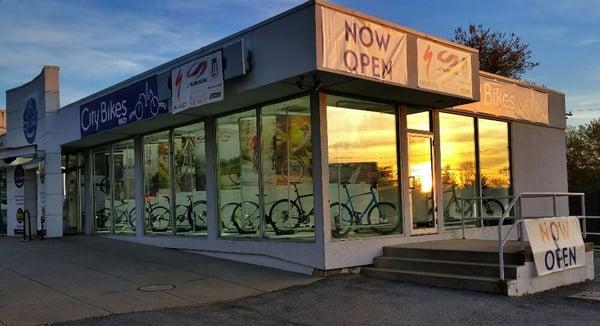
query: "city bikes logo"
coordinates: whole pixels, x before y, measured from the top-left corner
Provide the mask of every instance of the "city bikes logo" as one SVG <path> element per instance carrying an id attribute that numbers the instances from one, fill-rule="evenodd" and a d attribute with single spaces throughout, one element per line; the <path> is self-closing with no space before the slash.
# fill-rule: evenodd
<path id="1" fill-rule="evenodd" d="M 156 75 L 151 77 L 87 103 L 80 106 L 80 119 L 81 135 L 85 136 L 134 122 L 153 117 L 159 114 L 169 112 L 165 102 L 159 102 L 158 91 L 158 85 Z"/>
<path id="2" fill-rule="evenodd" d="M 143 93 L 139 94 L 134 110 L 129 114 L 129 121 L 136 120 L 141 120 L 146 116 L 145 112 L 150 112 L 150 116 L 155 116 L 161 111 L 167 111 L 166 104 L 159 102 L 159 99 L 149 87 L 148 82 L 146 82 L 145 89 Z"/>
<path id="3" fill-rule="evenodd" d="M 26 141 L 30 144 L 34 143 L 37 131 L 37 120 L 38 112 L 36 102 L 34 98 L 30 98 L 26 103 L 25 108 L 23 111 L 23 130 Z"/>
<path id="4" fill-rule="evenodd" d="M 460 61 L 458 55 L 450 53 L 446 50 L 442 50 L 435 55 L 436 59 L 440 62 L 444 64 L 439 69 L 443 72 L 448 72 L 452 70 L 456 66 L 457 66 Z M 430 75 L 430 67 L 434 54 L 432 50 L 430 44 L 423 55 L 423 59 L 427 62 L 426 67 L 426 74 L 428 78 Z M 462 61 L 465 61 L 464 57 Z"/>
<path id="5" fill-rule="evenodd" d="M 190 65 L 186 74 L 186 79 L 197 79 L 194 81 L 190 82 L 190 87 L 206 81 L 206 79 L 198 82 L 197 80 L 206 72 L 208 65 L 207 59 Z M 181 87 L 183 83 L 183 74 L 180 67 L 178 70 L 177 76 L 175 80 L 175 86 L 177 89 L 177 98 L 180 98 L 181 91 Z"/>

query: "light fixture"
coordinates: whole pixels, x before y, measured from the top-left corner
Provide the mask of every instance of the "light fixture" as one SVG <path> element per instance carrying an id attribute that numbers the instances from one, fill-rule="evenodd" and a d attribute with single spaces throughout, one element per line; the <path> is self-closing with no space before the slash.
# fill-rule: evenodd
<path id="1" fill-rule="evenodd" d="M 322 81 L 318 78 L 316 74 L 314 75 L 313 76 L 313 91 L 318 91 L 322 84 Z"/>
<path id="2" fill-rule="evenodd" d="M 303 85 L 304 80 L 304 76 L 300 75 L 302 76 L 299 76 L 297 81 L 295 83 L 297 87 L 301 90 L 305 89 L 304 88 L 304 83 Z"/>

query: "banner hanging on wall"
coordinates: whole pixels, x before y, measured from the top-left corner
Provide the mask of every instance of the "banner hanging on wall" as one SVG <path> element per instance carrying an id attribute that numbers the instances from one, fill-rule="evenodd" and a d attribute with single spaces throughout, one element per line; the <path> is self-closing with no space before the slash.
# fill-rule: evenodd
<path id="1" fill-rule="evenodd" d="M 222 57 L 222 52 L 218 51 L 171 70 L 172 92 L 172 108 L 171 110 L 173 114 L 181 112 L 187 109 L 223 100 L 224 96 L 224 87 Z"/>
<path id="2" fill-rule="evenodd" d="M 549 124 L 548 99 L 548 94 L 536 90 L 532 88 L 524 87 L 518 85 L 514 83 L 497 81 L 492 79 L 480 77 L 480 90 L 481 98 L 479 102 L 458 106 L 455 108 L 463 109 L 477 113 L 484 113 L 496 116 L 541 123 Z"/>
<path id="3" fill-rule="evenodd" d="M 473 98 L 472 83 L 472 76 L 471 53 L 462 51 L 427 40 L 418 38 L 417 43 L 418 86 L 420 88 L 443 92 L 470 98 Z"/>
<path id="4" fill-rule="evenodd" d="M 350 15 L 321 6 L 322 17 L 323 51 L 322 67 L 334 70 L 402 85 L 407 85 L 407 35 L 393 28 L 370 21 L 363 18 Z"/>
<path id="5" fill-rule="evenodd" d="M 157 79 L 155 75 L 143 80 L 80 106 L 80 123 L 81 137 L 86 136 L 138 121 L 144 120 L 168 112 L 168 106 L 164 103 L 159 101 Z"/>
<path id="6" fill-rule="evenodd" d="M 585 247 L 577 217 L 550 217 L 552 218 L 530 219 L 524 221 L 525 228 L 534 257 L 534 261 L 538 275 L 543 275 L 585 265 Z"/>

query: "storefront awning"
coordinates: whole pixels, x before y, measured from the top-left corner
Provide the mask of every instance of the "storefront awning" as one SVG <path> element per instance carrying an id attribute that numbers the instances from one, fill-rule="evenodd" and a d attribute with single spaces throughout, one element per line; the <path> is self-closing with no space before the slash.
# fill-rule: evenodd
<path id="1" fill-rule="evenodd" d="M 28 145 L 30 146 L 25 146 L 13 148 L 7 148 L 0 150 L 0 168 L 4 167 L 22 165 L 29 165 L 37 163 L 44 159 L 44 151 L 38 150 L 36 145 Z"/>

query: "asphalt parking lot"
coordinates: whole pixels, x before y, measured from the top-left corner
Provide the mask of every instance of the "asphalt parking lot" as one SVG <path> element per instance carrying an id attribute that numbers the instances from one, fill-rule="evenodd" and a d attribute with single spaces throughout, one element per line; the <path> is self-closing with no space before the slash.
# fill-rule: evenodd
<path id="1" fill-rule="evenodd" d="M 321 280 L 309 285 L 298 286 L 238 300 L 208 304 L 199 306 L 117 315 L 74 322 L 68 325 L 195 325 L 199 324 L 222 325 L 365 325 L 369 324 L 388 325 L 600 325 L 600 302 L 569 298 L 570 295 L 584 291 L 600 291 L 600 282 L 597 278 L 593 281 L 520 298 L 510 298 L 505 296 L 424 286 L 407 283 L 393 282 L 366 278 L 359 275 L 341 275 Z M 595 254 L 596 274 L 600 269 L 600 253 Z"/>

